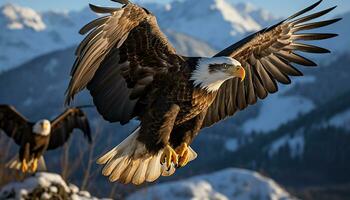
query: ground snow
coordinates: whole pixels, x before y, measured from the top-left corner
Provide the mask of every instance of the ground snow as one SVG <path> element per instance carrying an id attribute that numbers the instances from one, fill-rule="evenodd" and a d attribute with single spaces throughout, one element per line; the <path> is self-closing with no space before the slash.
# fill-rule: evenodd
<path id="1" fill-rule="evenodd" d="M 289 200 L 294 199 L 283 189 L 270 179 L 262 176 L 256 172 L 240 169 L 227 169 L 218 172 L 206 175 L 202 175 L 179 181 L 161 184 L 143 189 L 129 196 L 126 200 L 151 200 L 155 199 L 162 200 L 160 199 L 173 200 L 185 200 L 189 199 L 194 200 L 226 200 L 230 199 L 239 200 L 249 200 L 253 199 L 270 200 Z"/>
<path id="2" fill-rule="evenodd" d="M 0 197 L 1 197 L 8 191 L 15 191 L 18 196 L 15 197 L 20 198 L 21 194 L 27 194 L 33 191 L 35 188 L 40 187 L 51 188 L 49 187 L 53 184 L 57 184 L 63 186 L 63 189 L 64 187 L 67 193 L 71 190 L 69 188 L 60 176 L 56 174 L 44 173 L 38 173 L 34 176 L 30 177 L 26 179 L 22 182 L 17 182 L 9 184 L 3 187 L 0 191 Z"/>
<path id="3" fill-rule="evenodd" d="M 62 187 L 67 194 L 69 194 L 70 198 L 74 200 L 99 200 L 95 197 L 91 197 L 90 193 L 86 191 L 79 191 L 78 187 L 72 184 L 67 185 L 60 175 L 52 173 L 41 172 L 27 178 L 22 182 L 17 182 L 11 183 L 3 187 L 0 191 L 0 199 L 13 199 L 20 200 L 24 199 L 32 192 L 36 189 L 40 188 L 44 188 L 45 192 L 42 193 L 40 197 L 36 198 L 45 199 L 49 199 L 58 192 L 57 186 Z"/>

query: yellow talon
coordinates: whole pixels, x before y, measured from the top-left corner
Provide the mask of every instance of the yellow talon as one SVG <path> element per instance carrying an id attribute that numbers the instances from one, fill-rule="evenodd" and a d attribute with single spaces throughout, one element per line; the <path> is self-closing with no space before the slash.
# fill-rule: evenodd
<path id="1" fill-rule="evenodd" d="M 179 157 L 178 167 L 182 167 L 186 165 L 189 161 L 189 151 L 188 146 L 186 142 L 183 142 L 180 146 L 175 149 L 177 150 L 175 150 Z"/>
<path id="2" fill-rule="evenodd" d="M 161 162 L 162 164 L 165 163 L 167 168 L 170 169 L 171 165 L 171 163 L 174 163 L 176 166 L 178 162 L 178 156 L 174 150 L 173 148 L 168 145 L 167 145 L 164 149 L 163 153 L 161 157 Z"/>
<path id="3" fill-rule="evenodd" d="M 27 164 L 26 159 L 24 159 L 22 160 L 21 169 L 23 173 L 26 173 L 28 169 L 28 165 Z"/>
<path id="4" fill-rule="evenodd" d="M 38 160 L 36 157 L 33 161 L 32 167 L 32 171 L 33 173 L 36 172 L 38 165 Z"/>

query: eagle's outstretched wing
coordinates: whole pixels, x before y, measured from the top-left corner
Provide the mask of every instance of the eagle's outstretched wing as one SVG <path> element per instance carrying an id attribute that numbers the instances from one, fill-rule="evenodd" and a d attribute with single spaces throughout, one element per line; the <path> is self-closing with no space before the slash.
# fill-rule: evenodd
<path id="1" fill-rule="evenodd" d="M 21 145 L 22 143 L 22 139 L 24 138 L 25 134 L 30 134 L 31 132 L 32 123 L 30 122 L 13 107 L 9 105 L 0 105 L 0 132 L 2 131 L 1 130 L 14 140 L 16 144 Z"/>
<path id="2" fill-rule="evenodd" d="M 147 87 L 154 79 L 157 74 L 162 73 L 166 73 L 173 70 L 178 70 L 182 63 L 184 62 L 182 57 L 177 55 L 175 49 L 171 46 L 166 38 L 159 28 L 154 15 L 144 8 L 140 7 L 125 0 L 121 1 L 117 2 L 128 3 L 121 8 L 107 8 L 90 5 L 91 9 L 98 13 L 109 13 L 108 15 L 95 20 L 86 25 L 81 29 L 80 33 L 84 34 L 90 31 L 86 38 L 79 45 L 76 52 L 77 57 L 71 73 L 72 78 L 67 93 L 67 104 L 74 96 L 74 95 L 85 87 L 87 87 L 93 97 L 94 102 L 101 115 L 108 121 L 126 123 L 131 119 L 136 116 L 135 109 L 136 104 L 149 92 Z"/>
<path id="3" fill-rule="evenodd" d="M 326 14 L 336 7 L 331 8 L 303 17 L 297 18 L 318 6 L 322 2 L 320 1 L 281 22 L 271 27 L 264 29 L 257 33 L 253 34 L 220 52 L 215 56 L 229 56 L 239 61 L 246 71 L 246 78 L 244 82 L 240 82 L 237 78 L 225 82 L 219 90 L 216 98 L 213 103 L 209 108 L 202 127 L 207 127 L 229 116 L 232 116 L 236 112 L 256 103 L 258 98 L 263 99 L 270 93 L 275 93 L 278 89 L 276 81 L 288 85 L 291 81 L 289 76 L 301 76 L 302 74 L 299 70 L 293 67 L 292 63 L 307 66 L 317 66 L 314 62 L 296 53 L 296 51 L 311 53 L 329 53 L 329 50 L 315 46 L 299 42 L 299 41 L 320 40 L 331 38 L 337 36 L 336 34 L 324 33 L 310 33 L 309 31 L 314 29 L 332 24 L 340 20 L 338 19 L 316 22 L 308 22 Z M 308 31 L 305 33 L 299 31 Z"/>
<path id="4" fill-rule="evenodd" d="M 69 109 L 68 109 L 54 120 L 51 123 L 51 127 L 50 140 L 49 144 L 48 149 L 55 149 L 61 146 L 68 140 L 74 129 L 79 129 L 83 132 L 85 136 L 91 144 L 92 140 L 91 132 L 88 119 L 84 112 L 80 109 L 76 108 L 71 108 Z"/>

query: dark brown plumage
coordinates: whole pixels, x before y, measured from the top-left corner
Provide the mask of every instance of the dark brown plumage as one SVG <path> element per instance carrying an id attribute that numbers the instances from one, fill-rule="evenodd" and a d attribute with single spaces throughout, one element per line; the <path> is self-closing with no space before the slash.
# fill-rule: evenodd
<path id="1" fill-rule="evenodd" d="M 72 108 L 68 109 L 51 122 L 44 120 L 40 120 L 39 122 L 35 123 L 29 121 L 17 111 L 14 107 L 7 105 L 0 105 L 0 128 L 3 132 L 14 140 L 16 144 L 20 146 L 19 155 L 7 165 L 11 168 L 19 169 L 21 168 L 23 172 L 29 171 L 30 172 L 36 172 L 36 162 L 41 158 L 41 164 L 44 164 L 42 157 L 46 150 L 52 150 L 62 146 L 67 142 L 74 129 L 79 129 L 83 131 L 84 135 L 88 140 L 90 144 L 92 141 L 89 123 L 87 118 L 83 111 L 77 108 Z M 23 166 L 24 161 L 25 163 L 28 166 Z"/>
<path id="2" fill-rule="evenodd" d="M 159 28 L 154 15 L 147 10 L 125 0 L 119 2 L 125 4 L 122 8 L 107 8 L 90 5 L 91 9 L 98 13 L 106 13 L 107 15 L 93 21 L 83 27 L 80 33 L 84 34 L 90 32 L 77 48 L 76 54 L 77 58 L 71 73 L 72 77 L 67 92 L 67 104 L 71 101 L 75 94 L 86 87 L 90 92 L 99 113 L 108 121 L 124 124 L 136 117 L 141 122 L 140 126 L 123 142 L 99 159 L 97 163 L 106 165 L 101 173 L 109 177 L 111 181 L 139 184 L 145 181 L 153 181 L 161 175 L 171 175 L 175 170 L 174 165 L 183 166 L 197 156 L 188 146 L 201 129 L 209 126 L 257 102 L 258 98 L 263 99 L 269 94 L 278 91 L 277 81 L 288 85 L 291 81 L 289 76 L 301 76 L 302 74 L 292 63 L 307 66 L 316 66 L 314 62 L 297 54 L 297 51 L 312 53 L 329 53 L 327 49 L 302 43 L 301 40 L 319 40 L 333 38 L 337 34 L 311 33 L 299 33 L 300 31 L 309 30 L 329 25 L 341 19 L 307 23 L 311 20 L 330 12 L 333 8 L 303 17 L 297 17 L 308 12 L 321 3 L 320 1 L 272 27 L 266 28 L 236 43 L 222 51 L 212 58 L 197 58 L 178 55 Z M 165 168 L 159 167 L 159 162 L 165 163 Z"/>

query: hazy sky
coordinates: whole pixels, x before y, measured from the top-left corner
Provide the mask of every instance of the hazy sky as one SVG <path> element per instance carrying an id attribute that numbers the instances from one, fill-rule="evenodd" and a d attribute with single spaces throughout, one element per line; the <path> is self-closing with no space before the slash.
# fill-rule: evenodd
<path id="1" fill-rule="evenodd" d="M 105 0 L 0 0 L 0 5 L 7 3 L 14 3 L 19 5 L 26 6 L 42 11 L 49 10 L 79 10 L 91 3 L 102 5 L 110 5 L 116 3 Z M 273 12 L 278 16 L 289 16 L 293 12 L 297 11 L 304 7 L 312 4 L 318 0 L 229 0 L 235 2 L 244 2 L 242 1 L 250 2 L 261 7 Z M 342 13 L 350 10 L 350 0 L 323 0 L 322 7 L 338 5 L 338 7 L 335 12 L 338 13 Z M 148 1 L 167 2 L 172 0 L 146 0 Z"/>

